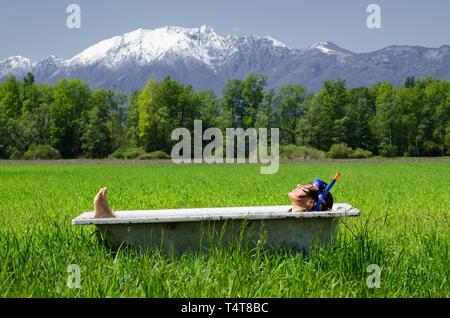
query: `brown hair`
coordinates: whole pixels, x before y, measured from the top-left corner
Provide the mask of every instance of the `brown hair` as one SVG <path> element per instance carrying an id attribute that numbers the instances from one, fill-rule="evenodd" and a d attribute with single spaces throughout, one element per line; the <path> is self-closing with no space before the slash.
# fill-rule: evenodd
<path id="1" fill-rule="evenodd" d="M 299 196 L 302 198 L 308 197 L 312 198 L 316 202 L 318 201 L 319 191 L 314 188 L 311 181 L 311 183 L 307 184 L 308 190 L 304 196 Z M 324 201 L 322 203 L 320 211 L 322 211 L 331 210 L 334 202 L 333 203 L 333 198 L 331 192 L 329 192 L 326 197 Z M 314 206 L 310 208 L 306 211 L 311 211 L 316 207 Z"/>

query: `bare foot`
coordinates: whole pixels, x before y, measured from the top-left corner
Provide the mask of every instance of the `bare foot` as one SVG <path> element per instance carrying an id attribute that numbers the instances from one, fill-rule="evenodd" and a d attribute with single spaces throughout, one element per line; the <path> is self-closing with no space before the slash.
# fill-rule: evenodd
<path id="1" fill-rule="evenodd" d="M 112 211 L 109 207 L 107 200 L 106 201 L 107 188 L 101 188 L 97 194 L 94 199 L 94 218 L 115 218 L 115 216 Z"/>

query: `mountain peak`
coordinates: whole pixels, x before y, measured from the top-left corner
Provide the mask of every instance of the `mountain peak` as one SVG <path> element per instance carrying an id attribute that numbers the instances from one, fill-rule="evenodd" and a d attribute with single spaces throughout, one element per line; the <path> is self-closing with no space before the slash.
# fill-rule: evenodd
<path id="1" fill-rule="evenodd" d="M 349 54 L 353 53 L 349 51 L 344 49 L 332 42 L 328 41 L 322 41 L 314 44 L 309 48 L 313 50 L 318 50 L 322 52 L 323 53 L 331 55 L 331 54 L 335 54 L 344 53 Z"/>
<path id="2" fill-rule="evenodd" d="M 6 64 L 10 66 L 12 68 L 25 68 L 30 67 L 35 63 L 32 59 L 24 57 L 20 55 L 16 55 L 18 56 L 12 56 L 0 61 L 0 64 Z"/>
<path id="3" fill-rule="evenodd" d="M 133 32 L 141 31 L 142 32 L 150 32 L 154 31 L 158 32 L 177 33 L 183 33 L 188 34 L 201 33 L 208 34 L 215 33 L 214 29 L 211 26 L 203 25 L 196 27 L 191 28 L 172 25 L 167 25 L 169 26 L 166 26 L 154 29 L 145 29 L 141 28 L 134 31 Z"/>
<path id="4" fill-rule="evenodd" d="M 15 56 L 11 56 L 3 60 L 2 62 L 7 61 L 11 61 L 9 62 L 16 61 L 20 61 L 22 62 L 26 61 L 30 61 L 32 60 L 21 55 L 17 55 Z"/>
<path id="5" fill-rule="evenodd" d="M 275 46 L 280 47 L 287 48 L 289 47 L 285 45 L 285 44 L 270 36 L 265 36 L 264 39 L 266 39 L 270 41 Z"/>
<path id="6" fill-rule="evenodd" d="M 28 72 L 35 66 L 36 62 L 28 58 L 27 58 L 20 55 L 16 56 L 12 56 L 0 61 L 0 78 L 5 77 L 9 75 L 21 76 L 27 72 Z"/>
<path id="7" fill-rule="evenodd" d="M 198 28 L 200 32 L 205 33 L 214 33 L 214 29 L 212 27 L 205 25 L 203 25 Z"/>
<path id="8" fill-rule="evenodd" d="M 212 27 L 203 25 L 196 28 L 188 28 L 176 26 L 167 26 L 155 29 L 144 29 L 140 28 L 131 32 L 110 38 L 93 45 L 74 57 L 68 63 L 72 65 L 79 64 L 90 64 L 101 63 L 107 67 L 112 68 L 125 62 L 131 60 L 140 64 L 145 64 L 172 56 L 181 56 L 196 59 L 209 64 L 230 49 L 230 46 L 226 39 L 215 33 Z"/>

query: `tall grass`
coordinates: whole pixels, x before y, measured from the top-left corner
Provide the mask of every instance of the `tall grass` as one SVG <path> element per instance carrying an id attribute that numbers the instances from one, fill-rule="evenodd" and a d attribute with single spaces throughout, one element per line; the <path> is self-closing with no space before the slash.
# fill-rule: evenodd
<path id="1" fill-rule="evenodd" d="M 381 164 L 295 164 L 283 165 L 278 174 L 270 176 L 259 175 L 259 166 L 240 165 L 206 166 L 174 166 L 170 165 L 130 166 L 0 166 L 0 297 L 446 297 L 450 296 L 450 237 L 448 182 L 449 166 L 441 163 Z M 237 246 L 225 249 L 212 247 L 206 253 L 164 256 L 154 249 L 142 254 L 125 247 L 113 252 L 94 235 L 94 227 L 75 227 L 70 224 L 72 218 L 91 207 L 92 198 L 98 188 L 107 184 L 111 204 L 116 210 L 134 209 L 287 204 L 286 194 L 294 184 L 312 180 L 316 176 L 327 179 L 338 170 L 344 175 L 332 192 L 338 202 L 348 202 L 361 209 L 362 217 L 342 220 L 334 247 L 314 246 L 308 255 L 267 252 L 259 246 L 253 249 Z M 67 288 L 68 264 L 80 265 L 81 288 Z M 369 264 L 377 264 L 381 269 L 381 288 L 368 288 L 367 282 Z"/>

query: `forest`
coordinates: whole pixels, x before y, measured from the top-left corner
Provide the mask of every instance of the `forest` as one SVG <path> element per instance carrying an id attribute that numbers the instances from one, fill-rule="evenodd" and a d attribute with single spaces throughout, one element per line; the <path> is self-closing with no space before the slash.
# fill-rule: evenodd
<path id="1" fill-rule="evenodd" d="M 168 77 L 159 80 L 151 78 L 142 89 L 127 94 L 114 90 L 89 88 L 88 84 L 77 79 L 63 79 L 54 84 L 41 84 L 35 82 L 33 74 L 29 73 L 22 80 L 10 75 L 0 86 L 0 159 L 104 158 L 119 157 L 128 151 L 167 157 L 176 141 L 171 141 L 171 133 L 175 128 L 184 127 L 192 130 L 194 120 L 202 120 L 204 129 L 211 127 L 224 128 L 279 128 L 281 148 L 298 146 L 330 153 L 350 151 L 362 154 L 388 157 L 403 156 L 450 156 L 450 81 L 426 77 L 421 79 L 407 77 L 403 86 L 396 87 L 386 81 L 369 87 L 347 88 L 344 80 L 325 81 L 319 92 L 308 92 L 302 85 L 286 84 L 276 90 L 268 88 L 264 75 L 251 74 L 243 80 L 228 80 L 220 97 L 209 90 L 195 90 Z"/>

